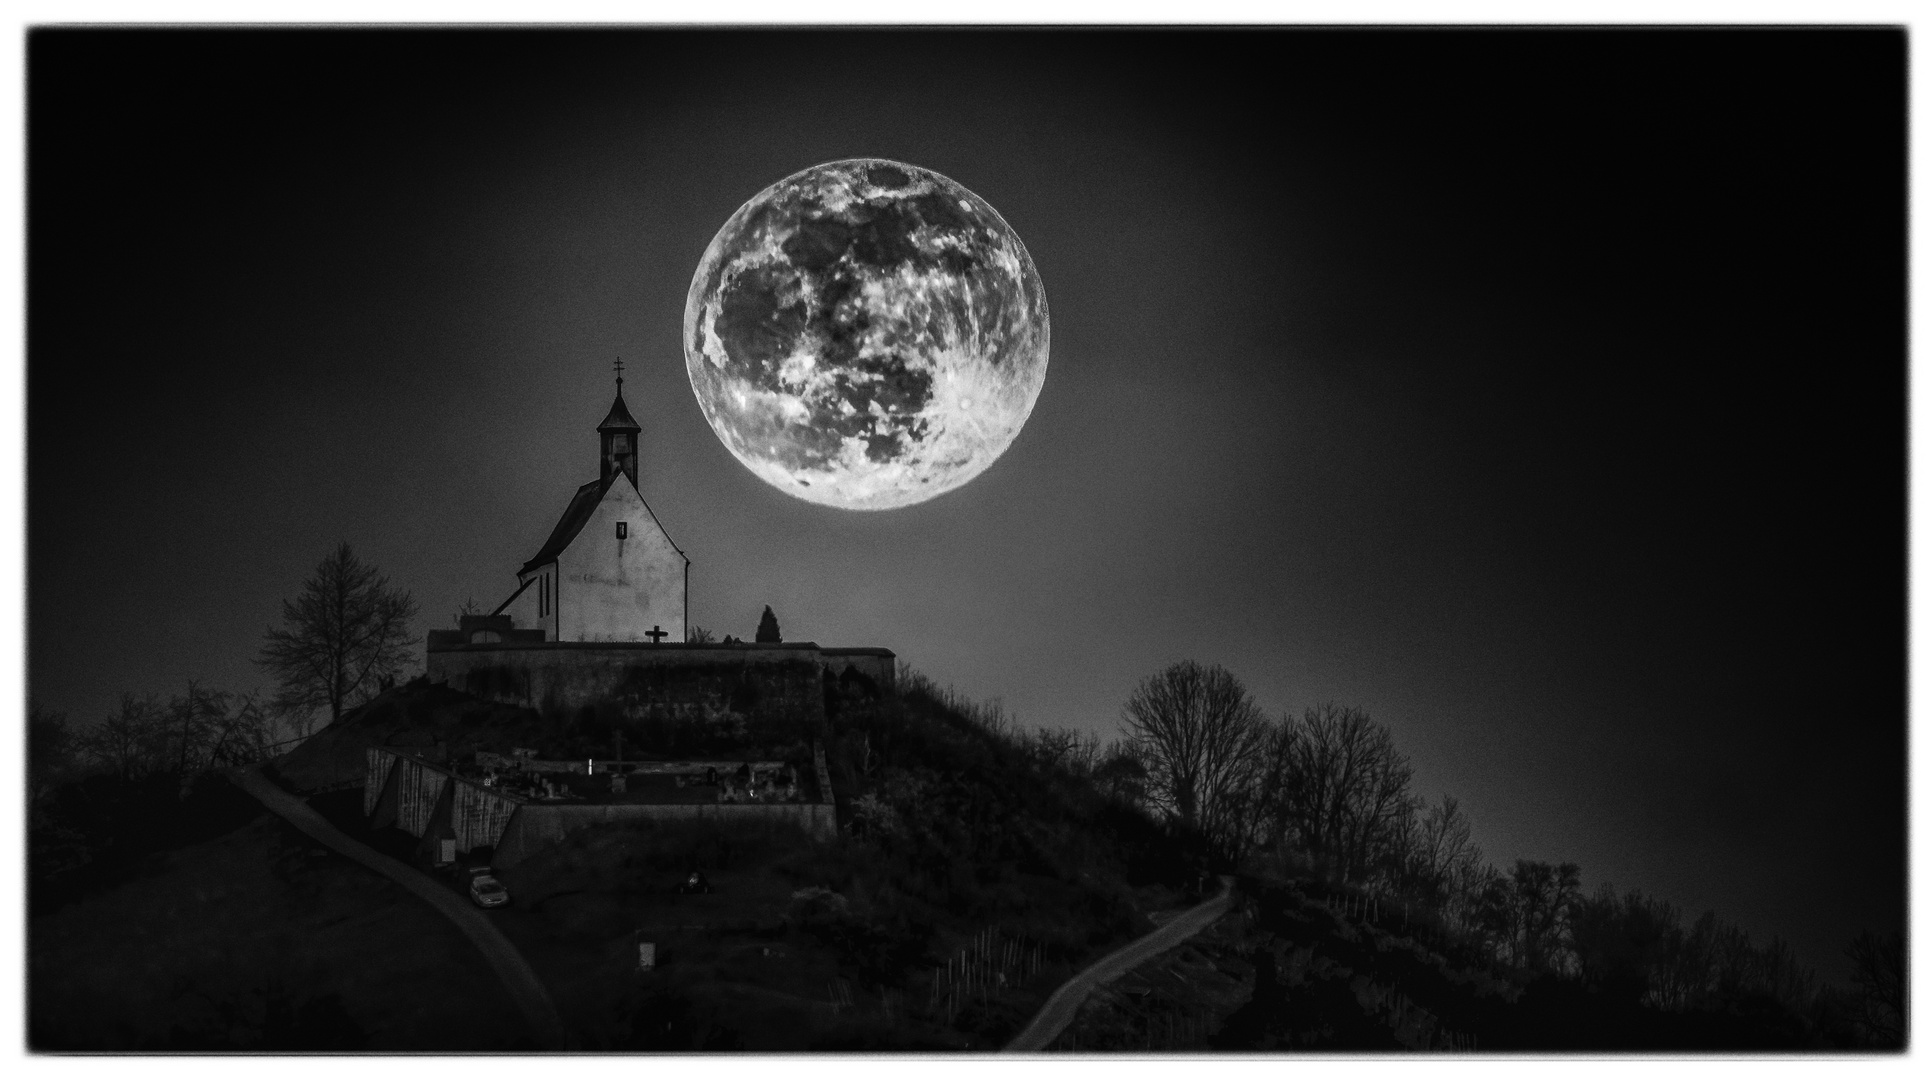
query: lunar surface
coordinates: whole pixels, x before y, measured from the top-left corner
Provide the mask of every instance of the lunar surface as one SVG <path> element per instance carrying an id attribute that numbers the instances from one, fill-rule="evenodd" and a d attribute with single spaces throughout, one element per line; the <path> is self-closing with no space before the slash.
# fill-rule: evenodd
<path id="1" fill-rule="evenodd" d="M 1037 272 L 1019 237 L 990 205 L 957 183 L 928 169 L 882 159 L 852 159 L 814 166 L 775 183 L 744 204 L 714 237 L 695 274 L 685 308 L 684 345 L 688 375 L 705 415 L 721 441 L 750 471 L 779 489 L 808 501 L 850 509 L 879 510 L 913 505 L 959 487 L 981 473 L 1006 450 L 1029 416 L 1044 380 L 1049 348 L 1048 304 Z"/>

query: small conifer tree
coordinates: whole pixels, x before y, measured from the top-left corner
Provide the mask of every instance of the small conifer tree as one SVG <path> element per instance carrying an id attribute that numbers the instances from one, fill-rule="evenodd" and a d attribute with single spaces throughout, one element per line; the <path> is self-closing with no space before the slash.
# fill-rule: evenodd
<path id="1" fill-rule="evenodd" d="M 755 641 L 759 643 L 780 643 L 782 639 L 777 621 L 769 605 L 766 605 L 755 635 Z"/>

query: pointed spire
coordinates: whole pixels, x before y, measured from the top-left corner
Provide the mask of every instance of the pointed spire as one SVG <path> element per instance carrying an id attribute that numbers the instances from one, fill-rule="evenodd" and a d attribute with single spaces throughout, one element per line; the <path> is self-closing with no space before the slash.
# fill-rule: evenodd
<path id="1" fill-rule="evenodd" d="M 608 415 L 598 428 L 599 432 L 614 431 L 622 431 L 637 432 L 642 430 L 629 412 L 622 396 L 623 372 L 624 366 L 620 356 L 613 364 L 616 375 L 616 397 Z"/>

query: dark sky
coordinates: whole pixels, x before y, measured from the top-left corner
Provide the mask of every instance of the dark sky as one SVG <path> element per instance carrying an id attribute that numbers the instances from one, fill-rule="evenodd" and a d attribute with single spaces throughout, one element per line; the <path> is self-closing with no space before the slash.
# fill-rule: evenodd
<path id="1" fill-rule="evenodd" d="M 421 600 L 427 630 L 471 597 L 494 607 L 595 462 L 613 355 L 632 364 L 626 397 L 644 429 L 643 494 L 692 561 L 692 621 L 745 636 L 769 602 L 791 640 L 888 646 L 923 672 L 1036 723 L 1112 731 L 1132 682 L 1181 657 L 1226 664 L 1272 713 L 1331 700 L 1367 707 L 1414 759 L 1420 793 L 1461 797 L 1492 860 L 1555 859 L 1791 940 L 1830 978 L 1855 931 L 1903 921 L 1905 865 L 1905 38 L 1902 32 L 697 33 L 39 31 L 29 38 L 29 675 L 36 699 L 91 720 L 125 690 L 170 692 L 192 677 L 247 690 L 259 635 L 331 543 L 346 538 Z M 945 173 L 994 204 L 1030 247 L 1052 303 L 1052 364 L 1032 419 L 1004 457 L 967 487 L 912 509 L 866 514 L 807 505 L 758 482 L 710 433 L 688 388 L 678 341 L 685 290 L 705 244 L 744 199 L 798 168 L 851 155 L 897 158 Z"/>

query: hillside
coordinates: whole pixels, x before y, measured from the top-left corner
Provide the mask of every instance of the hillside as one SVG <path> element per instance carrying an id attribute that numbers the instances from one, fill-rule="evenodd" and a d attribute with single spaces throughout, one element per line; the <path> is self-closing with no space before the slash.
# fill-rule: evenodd
<path id="1" fill-rule="evenodd" d="M 962 706 L 920 684 L 887 700 L 829 689 L 830 724 L 812 734 L 824 745 L 845 832 L 837 841 L 815 843 L 778 829 L 638 822 L 595 826 L 500 874 L 517 902 L 492 918 L 531 960 L 585 1049 L 995 1049 L 1029 1017 L 1056 984 L 1102 951 L 1149 928 L 1145 911 L 1178 905 L 1188 866 L 1180 849 L 1135 813 L 1029 756 L 1022 744 L 989 729 Z M 323 791 L 345 780 L 366 745 L 566 745 L 579 734 L 549 730 L 535 713 L 489 705 L 440 687 L 416 684 L 387 693 L 275 766 L 291 788 Z M 414 842 L 394 829 L 369 830 L 361 820 L 359 792 L 342 791 L 312 800 L 341 828 L 370 845 L 408 859 Z M 660 968 L 642 979 L 632 969 L 637 940 L 655 944 Z M 714 886 L 710 895 L 679 896 L 675 886 L 696 869 Z M 784 752 L 783 740 L 738 737 L 739 752 Z M 1010 963 L 961 958 L 975 944 L 1008 954 Z M 632 735 L 631 749 L 646 754 L 660 750 Z M 952 993 L 935 996 L 935 972 Z"/>
<path id="2" fill-rule="evenodd" d="M 593 827 L 501 874 L 516 903 L 490 916 L 536 969 L 584 1049 L 997 1049 L 1078 966 L 1150 927 L 1146 913 L 1181 906 L 1185 853 L 1145 819 L 1043 761 L 921 682 L 889 699 L 828 688 L 829 723 L 817 731 L 719 732 L 708 747 L 789 757 L 817 741 L 825 747 L 845 833 L 824 843 L 768 828 L 633 823 Z M 76 869 L 36 865 L 32 1039 L 42 1048 L 509 1048 L 527 1037 L 484 967 L 432 913 L 367 872 L 306 842 L 212 775 L 186 785 L 165 776 L 134 784 L 97 776 L 49 800 L 85 852 Z M 415 841 L 396 829 L 369 830 L 360 811 L 364 748 L 380 745 L 459 754 L 474 746 L 530 746 L 562 756 L 609 737 L 593 723 L 563 723 L 418 681 L 383 693 L 267 770 L 355 838 L 408 860 Z M 641 977 L 633 968 L 639 939 L 658 946 L 659 969 Z M 682 897 L 675 887 L 693 869 L 705 873 L 714 892 Z M 668 749 L 688 752 L 697 743 L 684 731 Z M 187 994 L 178 1008 L 153 1007 L 173 994 Z M 661 751 L 633 736 L 632 753 Z"/>
<path id="3" fill-rule="evenodd" d="M 489 917 L 528 959 L 584 1050 L 998 1050 L 1071 974 L 1199 898 L 1204 872 L 1223 868 L 1201 840 L 1162 828 L 1062 733 L 1027 733 L 913 675 L 889 696 L 827 688 L 827 723 L 810 731 L 712 733 L 710 748 L 797 756 L 815 741 L 825 749 L 841 832 L 821 841 L 773 824 L 632 821 L 594 825 L 500 873 L 515 902 Z M 421 903 L 261 814 L 219 780 L 128 786 L 98 776 L 50 801 L 86 830 L 93 863 L 36 878 L 31 1015 L 33 1044 L 45 1048 L 493 1049 L 520 1046 L 529 1038 L 480 959 Z M 1273 873 L 1240 875 L 1235 910 L 1204 933 L 1093 995 L 1054 1051 L 1790 1050 L 1850 1046 L 1841 1023 L 1746 995 L 1697 1009 L 1659 1010 L 1626 986 L 1505 968 L 1442 923 L 1276 861 Z M 397 828 L 369 829 L 358 789 L 365 747 L 531 747 L 573 755 L 609 737 L 596 723 L 562 723 L 419 681 L 387 692 L 274 764 L 270 772 L 356 840 L 410 861 L 417 842 Z M 711 893 L 682 896 L 677 887 L 694 870 L 708 878 Z M 636 971 L 637 944 L 656 946 L 657 970 Z M 664 751 L 633 732 L 634 753 Z M 686 731 L 668 749 L 695 745 Z"/>

